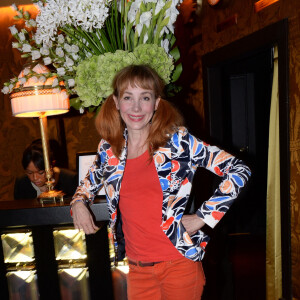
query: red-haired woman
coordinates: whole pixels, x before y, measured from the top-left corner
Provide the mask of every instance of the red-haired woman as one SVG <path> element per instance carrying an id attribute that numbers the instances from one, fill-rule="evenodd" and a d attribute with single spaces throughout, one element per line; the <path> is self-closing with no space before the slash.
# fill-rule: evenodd
<path id="1" fill-rule="evenodd" d="M 209 238 L 201 229 L 205 224 L 214 227 L 226 212 L 240 191 L 245 185 L 250 176 L 250 169 L 240 160 L 214 146 L 209 145 L 191 135 L 182 125 L 182 117 L 167 101 L 162 99 L 164 84 L 155 71 L 145 65 L 134 65 L 125 68 L 118 73 L 113 82 L 113 94 L 105 101 L 96 120 L 96 125 L 101 137 L 96 158 L 87 175 L 78 188 L 71 203 L 75 228 L 84 230 L 88 235 L 98 230 L 86 206 L 92 202 L 99 189 L 104 186 L 111 218 L 110 225 L 116 239 L 116 225 L 122 215 L 122 229 L 125 240 L 125 249 L 130 269 L 127 281 L 129 299 L 179 299 L 200 299 L 205 282 L 201 261 Z M 191 189 L 193 178 L 197 167 L 205 167 L 224 179 L 212 197 L 202 204 L 195 214 L 189 215 L 184 213 Z"/>

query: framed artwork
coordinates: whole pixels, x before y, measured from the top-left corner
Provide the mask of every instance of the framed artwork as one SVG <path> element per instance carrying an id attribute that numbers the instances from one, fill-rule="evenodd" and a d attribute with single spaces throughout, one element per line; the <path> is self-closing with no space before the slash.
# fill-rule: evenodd
<path id="1" fill-rule="evenodd" d="M 89 167 L 90 167 L 95 159 L 96 155 L 96 152 L 78 152 L 76 155 L 76 164 L 78 176 L 78 184 L 80 184 L 81 180 L 83 180 L 88 172 Z M 105 195 L 105 192 L 103 187 L 98 193 L 97 195 L 101 196 Z"/>

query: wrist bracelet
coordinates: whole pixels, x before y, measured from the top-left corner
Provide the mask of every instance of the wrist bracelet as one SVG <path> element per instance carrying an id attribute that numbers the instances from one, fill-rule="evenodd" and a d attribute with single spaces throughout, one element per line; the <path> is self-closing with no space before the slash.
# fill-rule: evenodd
<path id="1" fill-rule="evenodd" d="M 79 202 L 85 203 L 84 200 L 80 199 L 79 199 L 75 199 L 77 200 L 72 200 L 70 203 L 71 207 L 74 203 Z"/>
<path id="2" fill-rule="evenodd" d="M 73 204 L 80 201 L 81 202 L 84 204 L 84 201 L 80 199 L 77 199 L 72 201 L 71 200 L 70 207 L 71 205 L 70 209 L 70 213 L 71 217 L 73 217 L 72 206 Z"/>

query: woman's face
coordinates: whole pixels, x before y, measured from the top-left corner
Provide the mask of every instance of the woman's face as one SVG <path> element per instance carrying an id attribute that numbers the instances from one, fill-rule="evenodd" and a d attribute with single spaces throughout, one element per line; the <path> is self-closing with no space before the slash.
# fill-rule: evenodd
<path id="1" fill-rule="evenodd" d="M 123 94 L 117 99 L 114 95 L 114 100 L 117 108 L 120 112 L 122 118 L 126 125 L 129 132 L 133 132 L 148 133 L 150 124 L 149 123 L 151 120 L 155 110 L 157 109 L 160 99 L 160 98 L 155 99 L 155 94 L 153 90 L 148 90 L 135 86 L 128 86 L 125 90 Z"/>
<path id="2" fill-rule="evenodd" d="M 25 171 L 26 174 L 32 183 L 34 183 L 36 186 L 41 187 L 45 185 L 47 180 L 45 170 L 40 170 L 37 168 L 36 167 L 32 161 L 28 164 L 28 165 Z"/>

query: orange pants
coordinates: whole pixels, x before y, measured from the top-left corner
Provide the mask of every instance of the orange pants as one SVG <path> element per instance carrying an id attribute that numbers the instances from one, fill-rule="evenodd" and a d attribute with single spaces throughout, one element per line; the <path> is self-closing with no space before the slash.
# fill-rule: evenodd
<path id="1" fill-rule="evenodd" d="M 128 300 L 186 300 L 200 300 L 205 283 L 205 278 L 201 262 L 195 262 L 183 257 L 182 258 L 174 260 L 159 263 L 152 266 L 142 267 L 129 264 L 130 269 L 127 279 L 127 288 Z"/>

